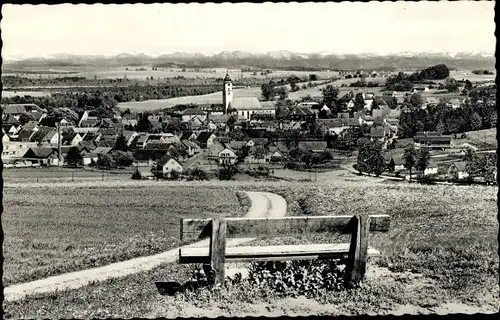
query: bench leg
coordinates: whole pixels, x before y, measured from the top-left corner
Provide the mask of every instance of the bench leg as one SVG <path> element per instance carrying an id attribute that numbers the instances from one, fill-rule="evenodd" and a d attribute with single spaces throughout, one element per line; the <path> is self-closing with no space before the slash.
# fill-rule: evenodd
<path id="1" fill-rule="evenodd" d="M 204 267 L 207 278 L 210 284 L 223 284 L 225 277 L 225 266 L 226 232 L 226 221 L 223 219 L 212 219 L 212 233 L 210 239 L 210 265 L 205 267 Z M 210 267 L 208 271 L 206 267 Z"/>
<path id="2" fill-rule="evenodd" d="M 370 216 L 365 216 L 355 215 L 350 222 L 352 229 L 352 235 L 349 253 L 346 267 L 345 282 L 346 287 L 352 287 L 359 283 L 364 277 L 366 269 L 366 265 L 368 244 L 368 235 L 370 223 Z"/>

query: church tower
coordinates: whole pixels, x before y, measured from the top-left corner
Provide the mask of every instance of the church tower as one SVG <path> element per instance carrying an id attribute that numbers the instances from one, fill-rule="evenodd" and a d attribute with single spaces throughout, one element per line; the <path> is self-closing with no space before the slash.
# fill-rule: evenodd
<path id="1" fill-rule="evenodd" d="M 228 114 L 228 110 L 230 107 L 233 100 L 233 94 L 232 81 L 227 72 L 223 82 L 223 89 L 222 93 L 223 97 L 224 114 Z"/>

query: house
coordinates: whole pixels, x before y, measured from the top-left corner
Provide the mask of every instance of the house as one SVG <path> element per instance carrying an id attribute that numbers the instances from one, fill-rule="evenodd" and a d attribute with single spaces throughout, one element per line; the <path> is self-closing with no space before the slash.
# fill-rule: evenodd
<path id="1" fill-rule="evenodd" d="M 204 120 L 205 121 L 207 116 L 205 112 L 198 108 L 191 108 L 184 110 L 182 114 L 182 121 L 184 122 L 188 122 L 194 118 L 198 118 L 198 119 L 202 124 Z"/>
<path id="2" fill-rule="evenodd" d="M 37 142 L 21 141 L 11 141 L 8 135 L 4 134 L 2 136 L 3 149 L 2 152 L 2 159 L 5 163 L 9 160 L 22 158 L 30 148 L 37 148 Z"/>
<path id="3" fill-rule="evenodd" d="M 283 155 L 287 154 L 289 151 L 289 149 L 286 143 L 282 141 L 277 141 L 279 142 L 273 142 L 268 145 L 268 150 L 273 153 L 277 152 L 277 151 L 281 153 Z"/>
<path id="4" fill-rule="evenodd" d="M 6 105 L 2 105 L 3 112 L 2 115 L 4 120 L 9 116 L 11 116 L 17 120 L 19 120 L 22 115 L 26 115 L 31 118 L 35 121 L 39 123 L 42 119 L 46 117 L 48 111 L 44 109 L 35 104 L 8 104 Z"/>
<path id="5" fill-rule="evenodd" d="M 283 118 L 289 120 L 302 121 L 306 121 L 315 119 L 316 116 L 314 112 L 312 112 L 309 108 L 305 107 L 294 107 L 285 114 Z"/>
<path id="6" fill-rule="evenodd" d="M 133 154 L 134 161 L 134 165 L 140 167 L 150 167 L 154 166 L 157 162 L 159 160 L 168 153 L 168 150 L 160 150 L 142 149 L 140 150 L 136 150 Z"/>
<path id="7" fill-rule="evenodd" d="M 436 162 L 432 159 L 431 159 L 426 169 L 424 170 L 423 175 L 425 176 L 430 175 L 434 175 L 438 174 L 438 167 Z"/>
<path id="8" fill-rule="evenodd" d="M 111 147 L 98 147 L 93 150 L 89 152 L 86 151 L 82 152 L 83 164 L 86 165 L 90 165 L 92 162 L 97 163 L 100 154 L 101 155 L 102 155 L 110 153 L 112 149 Z"/>
<path id="9" fill-rule="evenodd" d="M 455 98 L 452 99 L 451 99 L 447 102 L 447 106 L 452 107 L 450 108 L 456 109 L 460 107 L 461 105 L 461 103 L 459 99 Z"/>
<path id="10" fill-rule="evenodd" d="M 82 136 L 78 133 L 73 131 L 71 131 L 64 133 L 62 136 L 62 145 L 69 146 L 77 146 L 79 143 L 83 141 L 83 140 Z"/>
<path id="11" fill-rule="evenodd" d="M 269 155 L 270 161 L 271 162 L 276 163 L 283 162 L 285 159 L 285 157 L 283 153 L 278 150 L 277 150 L 273 152 L 269 152 L 270 156 Z"/>
<path id="12" fill-rule="evenodd" d="M 402 155 L 392 155 L 394 156 L 388 155 L 390 156 L 384 156 L 384 158 L 388 164 L 391 160 L 394 162 L 394 172 L 401 172 L 405 170 L 405 161 Z"/>
<path id="13" fill-rule="evenodd" d="M 36 121 L 30 121 L 28 122 L 22 126 L 22 129 L 25 130 L 33 130 L 37 129 L 38 125 L 38 122 Z"/>
<path id="14" fill-rule="evenodd" d="M 23 129 L 18 133 L 17 138 L 16 140 L 19 141 L 23 142 L 27 142 L 31 141 L 31 137 L 37 132 L 37 128 L 36 130 Z"/>
<path id="15" fill-rule="evenodd" d="M 246 147 L 248 142 L 246 141 L 239 141 L 233 140 L 226 144 L 226 145 L 233 150 L 241 150 Z"/>
<path id="16" fill-rule="evenodd" d="M 149 135 L 144 133 L 139 133 L 134 139 L 132 143 L 131 144 L 134 148 L 138 148 L 142 149 L 145 148 Z"/>
<path id="17" fill-rule="evenodd" d="M 130 146 L 132 142 L 138 134 L 137 132 L 133 131 L 124 130 L 122 133 L 122 134 L 125 138 L 125 139 L 127 146 Z"/>
<path id="18" fill-rule="evenodd" d="M 131 127 L 135 128 L 136 124 L 137 126 L 138 120 L 136 119 L 130 119 L 122 118 L 121 120 L 121 124 L 125 127 Z"/>
<path id="19" fill-rule="evenodd" d="M 199 153 L 201 149 L 200 148 L 194 141 L 186 140 L 182 140 L 181 142 L 187 149 L 189 156 L 193 156 L 195 154 Z"/>
<path id="20" fill-rule="evenodd" d="M 162 173 L 165 175 L 170 175 L 171 171 L 176 171 L 180 173 L 183 171 L 182 165 L 176 160 L 174 158 L 167 154 L 165 154 L 162 158 L 158 160 L 157 165 L 157 166 L 161 168 Z"/>
<path id="21" fill-rule="evenodd" d="M 149 166 L 145 166 L 147 167 L 136 167 L 135 172 L 134 174 L 140 177 L 141 180 L 154 180 L 154 175 L 151 170 L 151 167 Z"/>
<path id="22" fill-rule="evenodd" d="M 25 159 L 31 160 L 31 161 L 39 163 L 44 166 L 57 166 L 59 163 L 59 156 L 57 151 L 53 148 L 48 148 L 44 147 L 42 148 L 34 147 L 36 148 L 31 148 L 27 151 L 23 157 Z"/>
<path id="23" fill-rule="evenodd" d="M 6 124 L 1 127 L 4 129 L 5 133 L 9 135 L 10 136 L 16 136 L 22 130 L 22 126 L 19 124 Z"/>
<path id="24" fill-rule="evenodd" d="M 203 131 L 205 132 L 202 132 L 198 135 L 196 140 L 202 149 L 208 149 L 213 143 L 216 138 L 215 134 L 211 133 L 213 132 Z"/>
<path id="25" fill-rule="evenodd" d="M 204 124 L 206 130 L 214 132 L 219 129 L 219 126 L 212 120 L 207 118 L 207 119 Z"/>
<path id="26" fill-rule="evenodd" d="M 98 127 L 100 124 L 98 117 L 93 116 L 89 116 L 89 112 L 88 111 L 84 111 L 84 112 L 78 123 L 78 127 Z"/>
<path id="27" fill-rule="evenodd" d="M 438 132 L 417 132 L 413 138 L 415 147 L 419 148 L 423 146 L 434 149 L 439 149 L 450 148 L 451 144 L 452 136 L 448 135 L 445 136 Z"/>
<path id="28" fill-rule="evenodd" d="M 53 130 L 50 130 L 40 141 L 42 145 L 57 145 L 59 142 L 59 135 L 57 131 Z"/>
<path id="29" fill-rule="evenodd" d="M 193 116 L 187 123 L 188 127 L 192 130 L 197 130 L 202 128 L 203 124 L 203 120 L 202 120 L 197 116 Z"/>
<path id="30" fill-rule="evenodd" d="M 462 180 L 468 177 L 469 175 L 467 171 L 466 170 L 466 162 L 464 161 L 460 161 L 456 162 L 453 162 L 449 167 L 447 171 L 447 173 L 448 179 L 453 180 Z"/>
<path id="31" fill-rule="evenodd" d="M 219 152 L 226 148 L 221 142 L 216 139 L 215 139 L 213 143 L 211 145 L 204 153 L 204 157 L 209 160 L 217 160 L 218 162 L 219 156 Z"/>
<path id="32" fill-rule="evenodd" d="M 97 148 L 97 146 L 94 142 L 90 141 L 82 141 L 81 143 L 80 141 L 79 147 L 83 148 L 82 149 L 82 150 L 86 150 L 91 151 Z"/>
<path id="33" fill-rule="evenodd" d="M 219 160 L 219 164 L 232 164 L 236 163 L 237 157 L 236 152 L 231 149 L 227 147 L 226 147 L 218 153 Z"/>
<path id="34" fill-rule="evenodd" d="M 184 140 L 195 141 L 197 138 L 197 134 L 192 131 L 184 131 L 179 138 L 182 142 Z"/>
<path id="35" fill-rule="evenodd" d="M 318 152 L 322 152 L 326 150 L 327 148 L 327 143 L 328 142 L 319 140 L 317 141 L 299 141 L 297 147 L 305 151 Z"/>

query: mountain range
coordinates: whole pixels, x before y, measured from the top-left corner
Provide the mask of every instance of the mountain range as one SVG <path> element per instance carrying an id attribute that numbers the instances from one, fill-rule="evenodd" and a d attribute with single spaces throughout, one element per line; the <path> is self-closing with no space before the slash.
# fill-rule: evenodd
<path id="1" fill-rule="evenodd" d="M 390 70 L 413 69 L 419 69 L 442 63 L 446 64 L 450 69 L 495 69 L 495 55 L 478 52 L 465 52 L 453 53 L 405 52 L 390 54 L 376 54 L 372 53 L 354 54 L 338 54 L 330 52 L 304 53 L 299 53 L 283 50 L 259 54 L 240 51 L 225 51 L 211 55 L 195 53 L 178 52 L 154 56 L 141 53 L 137 54 L 123 53 L 114 56 L 61 54 L 44 57 L 4 60 L 2 69 L 28 69 L 34 67 L 59 67 L 70 66 L 93 67 L 114 67 L 141 66 L 195 68 L 241 68 L 303 70 L 321 70 L 386 69 Z"/>

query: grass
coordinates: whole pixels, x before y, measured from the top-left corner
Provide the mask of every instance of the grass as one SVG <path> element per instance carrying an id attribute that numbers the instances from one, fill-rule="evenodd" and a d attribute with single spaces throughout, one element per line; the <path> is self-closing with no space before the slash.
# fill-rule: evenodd
<path id="1" fill-rule="evenodd" d="M 144 188 L 131 186 L 110 188 L 69 187 L 60 188 L 6 187 L 4 191 L 4 201 L 3 228 L 5 236 L 4 249 L 4 286 L 25 282 L 71 271 L 75 271 L 165 251 L 181 244 L 179 237 L 179 218 L 186 217 L 224 216 L 243 213 L 236 194 L 230 190 L 173 186 L 156 186 Z"/>
<path id="2" fill-rule="evenodd" d="M 30 297 L 25 300 L 5 304 L 6 318 L 59 317 L 164 317 L 222 315 L 227 316 L 240 316 L 252 314 L 279 315 L 315 314 L 348 315 L 383 313 L 405 305 L 429 308 L 452 302 L 498 310 L 498 290 L 497 195 L 498 189 L 494 187 L 428 186 L 404 184 L 386 184 L 360 180 L 356 182 L 327 181 L 320 183 L 298 183 L 268 182 L 257 185 L 253 182 L 211 183 L 212 190 L 225 189 L 253 190 L 274 192 L 286 197 L 289 215 L 301 215 L 305 211 L 314 215 L 335 215 L 359 213 L 391 215 L 390 232 L 370 234 L 370 245 L 381 251 L 382 257 L 370 261 L 369 270 L 388 269 L 389 277 L 368 279 L 362 287 L 354 290 L 319 294 L 316 299 L 286 299 L 274 297 L 272 292 L 263 292 L 254 287 L 236 286 L 214 292 L 203 290 L 193 295 L 161 296 L 155 286 L 154 281 L 187 281 L 190 267 L 172 264 L 147 272 L 88 286 L 61 294 L 57 293 Z M 328 242 L 346 241 L 340 236 L 320 235 L 256 240 L 255 244 L 268 245 L 287 243 Z"/>
<path id="3" fill-rule="evenodd" d="M 469 143 L 477 147 L 481 150 L 489 150 L 496 149 L 498 144 L 497 139 L 497 131 L 495 127 L 490 129 L 486 129 L 466 132 L 468 138 L 462 139 L 457 139 L 453 142 L 457 144 L 465 143 Z M 456 135 L 460 138 L 460 133 Z"/>

